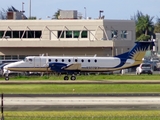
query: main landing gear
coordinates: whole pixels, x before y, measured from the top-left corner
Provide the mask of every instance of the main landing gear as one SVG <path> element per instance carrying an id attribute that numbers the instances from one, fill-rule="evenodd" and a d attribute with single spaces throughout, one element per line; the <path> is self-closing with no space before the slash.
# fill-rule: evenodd
<path id="1" fill-rule="evenodd" d="M 70 80 L 76 80 L 76 76 L 75 75 L 71 75 Z M 69 80 L 69 76 L 67 74 L 65 77 L 64 75 L 64 80 Z"/>
<path id="2" fill-rule="evenodd" d="M 5 76 L 5 80 L 8 81 L 9 81 L 9 76 Z"/>

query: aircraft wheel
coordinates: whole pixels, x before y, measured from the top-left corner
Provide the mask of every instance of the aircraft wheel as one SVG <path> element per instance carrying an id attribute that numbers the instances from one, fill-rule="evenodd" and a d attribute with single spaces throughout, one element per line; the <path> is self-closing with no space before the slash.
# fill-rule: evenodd
<path id="1" fill-rule="evenodd" d="M 76 76 L 71 76 L 70 80 L 71 79 L 72 80 L 76 80 Z"/>
<path id="2" fill-rule="evenodd" d="M 69 80 L 69 77 L 68 76 L 64 76 L 64 80 Z"/>
<path id="3" fill-rule="evenodd" d="M 140 75 L 141 74 L 136 71 L 136 75 Z"/>
<path id="4" fill-rule="evenodd" d="M 5 78 L 6 81 L 9 81 L 9 77 L 7 75 Z"/>

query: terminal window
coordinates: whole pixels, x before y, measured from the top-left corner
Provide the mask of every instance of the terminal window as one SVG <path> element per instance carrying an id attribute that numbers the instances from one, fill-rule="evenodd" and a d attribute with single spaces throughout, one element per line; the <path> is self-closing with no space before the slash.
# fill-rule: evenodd
<path id="1" fill-rule="evenodd" d="M 0 31 L 0 38 L 2 38 L 4 34 L 4 31 Z"/>
<path id="2" fill-rule="evenodd" d="M 82 31 L 81 36 L 81 38 L 87 38 L 88 36 L 88 32 L 86 31 Z"/>
<path id="3" fill-rule="evenodd" d="M 73 31 L 73 34 L 74 38 L 79 38 L 80 32 L 81 31 Z"/>
<path id="4" fill-rule="evenodd" d="M 64 38 L 64 31 L 58 31 L 58 38 Z"/>
<path id="5" fill-rule="evenodd" d="M 60 31 L 56 32 L 58 33 L 57 37 L 60 38 L 88 38 L 88 31 L 80 31 L 76 30 L 74 31 Z"/>
<path id="6" fill-rule="evenodd" d="M 72 38 L 72 31 L 66 31 L 66 38 Z"/>
<path id="7" fill-rule="evenodd" d="M 112 30 L 111 33 L 111 38 L 117 38 L 118 36 L 118 30 Z"/>
<path id="8" fill-rule="evenodd" d="M 42 33 L 42 31 L 36 31 L 30 30 L 32 31 L 6 31 L 6 34 L 5 31 L 0 31 L 0 38 L 4 37 L 3 36 L 3 35 L 8 38 L 40 38 Z M 5 32 L 5 36 L 4 34 Z"/>
<path id="9" fill-rule="evenodd" d="M 122 30 L 121 33 L 121 38 L 127 38 L 127 31 L 126 30 Z"/>

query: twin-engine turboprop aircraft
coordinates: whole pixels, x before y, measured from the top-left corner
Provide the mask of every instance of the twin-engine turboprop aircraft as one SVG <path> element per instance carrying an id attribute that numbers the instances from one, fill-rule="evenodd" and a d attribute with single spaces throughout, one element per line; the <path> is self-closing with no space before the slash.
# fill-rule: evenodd
<path id="1" fill-rule="evenodd" d="M 49 72 L 53 71 L 59 73 L 65 73 L 64 80 L 68 80 L 69 78 L 68 74 L 69 75 L 71 75 L 70 79 L 73 80 L 77 79 L 76 78 L 75 73 L 82 72 L 108 72 L 118 70 L 120 70 L 136 66 L 142 63 L 142 59 L 145 55 L 146 51 L 151 44 L 153 45 L 153 42 L 136 42 L 136 45 L 128 52 L 112 57 L 94 57 L 96 56 L 90 57 L 71 57 L 61 56 L 63 57 L 55 56 L 29 56 L 24 59 L 24 60 L 17 62 L 12 63 L 5 66 L 4 69 L 4 74 L 6 75 L 5 79 L 8 80 L 9 80 L 8 73 L 8 71 L 35 72 Z"/>

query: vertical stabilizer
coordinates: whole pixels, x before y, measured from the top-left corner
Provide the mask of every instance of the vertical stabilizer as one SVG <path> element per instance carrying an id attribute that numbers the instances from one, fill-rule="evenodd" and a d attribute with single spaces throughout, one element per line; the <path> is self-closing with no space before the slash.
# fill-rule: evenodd
<path id="1" fill-rule="evenodd" d="M 145 42 L 136 42 L 136 45 L 130 50 L 132 51 L 129 51 L 128 55 L 128 59 L 134 59 L 136 61 L 142 61 L 142 58 L 145 56 L 146 52 L 151 44 L 152 46 L 153 44 L 153 42 L 143 41 Z"/>
<path id="2" fill-rule="evenodd" d="M 145 41 L 141 42 L 134 42 L 137 44 L 128 52 L 124 53 L 114 57 L 119 57 L 121 59 L 134 59 L 136 61 L 142 61 L 142 59 L 145 55 L 146 51 L 147 51 L 149 46 L 152 45 L 154 45 L 154 43 L 149 41 Z"/>

